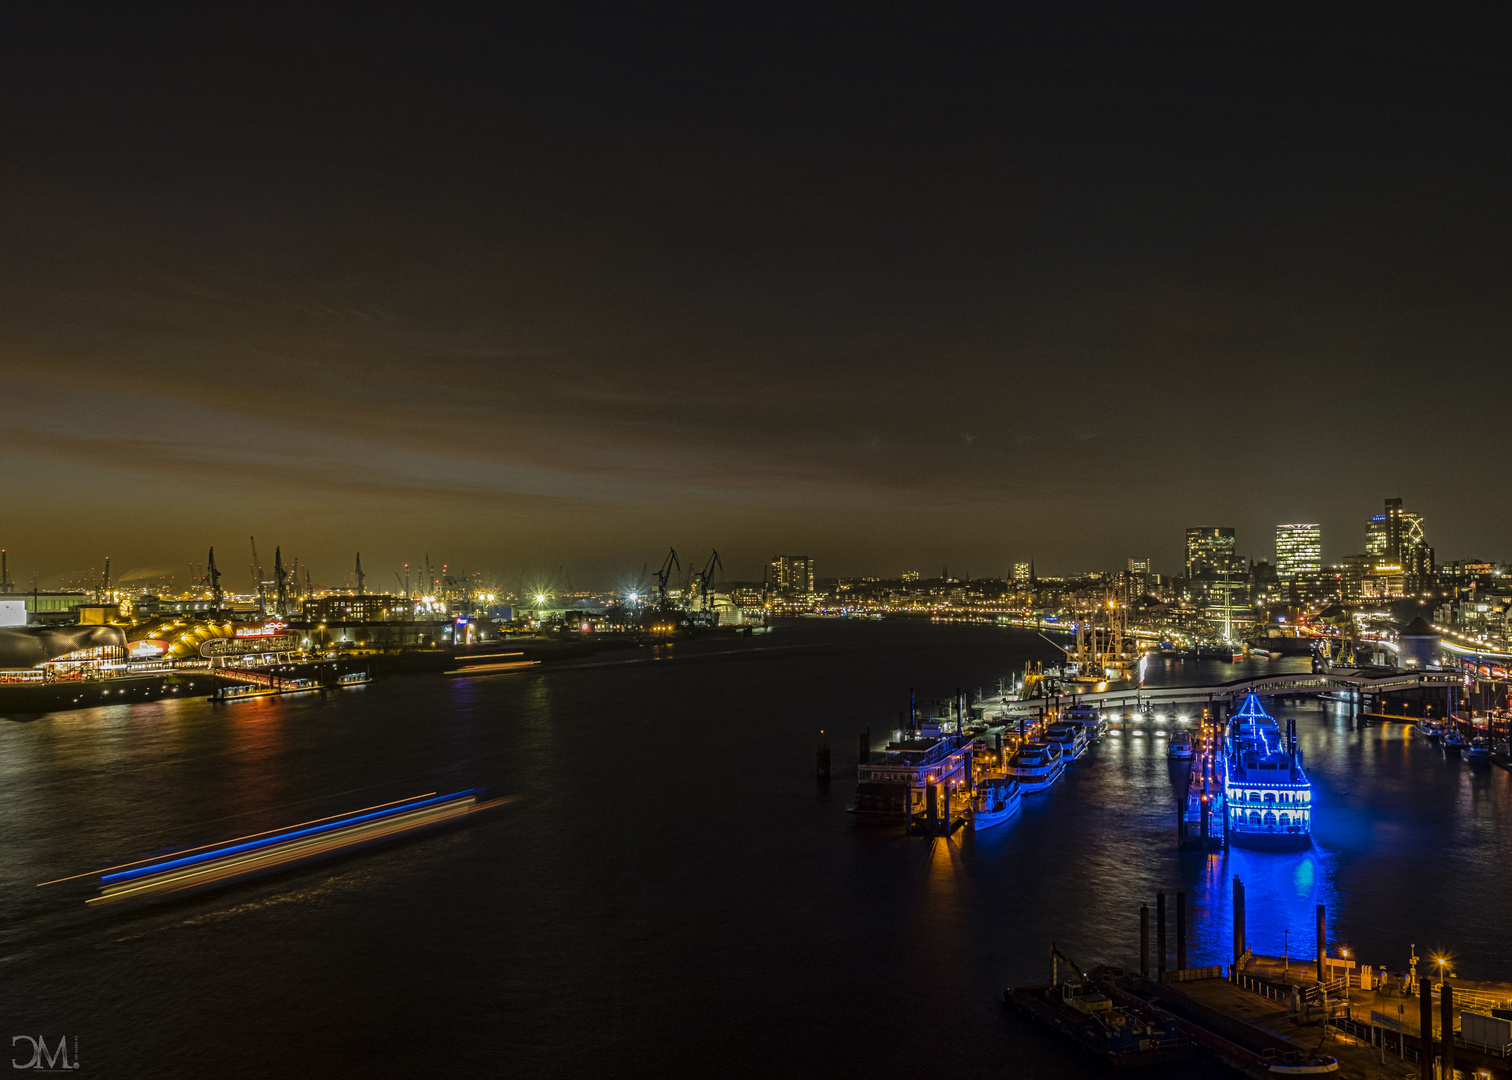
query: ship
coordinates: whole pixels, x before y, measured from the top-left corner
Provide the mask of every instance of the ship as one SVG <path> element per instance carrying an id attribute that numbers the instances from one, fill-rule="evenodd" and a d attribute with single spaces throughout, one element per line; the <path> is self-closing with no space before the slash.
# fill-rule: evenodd
<path id="1" fill-rule="evenodd" d="M 1047 790 L 1060 778 L 1065 766 L 1061 748 L 1058 744 L 1038 742 L 1026 744 L 1010 758 L 1005 770 L 1008 776 L 1017 781 L 1024 793 L 1032 793 Z"/>
<path id="2" fill-rule="evenodd" d="M 1226 727 L 1221 761 L 1229 838 L 1234 845 L 1265 850 L 1300 850 L 1311 846 L 1312 813 L 1311 786 L 1296 743 L 1295 720 L 1289 720 L 1284 736 L 1277 721 L 1265 712 L 1256 694 L 1251 692 Z"/>
<path id="3" fill-rule="evenodd" d="M 1076 962 L 1051 944 L 1052 982 L 1048 985 L 1008 988 L 1004 993 L 1005 1004 L 1018 1009 L 1112 1066 L 1156 1068 L 1191 1059 L 1197 1049 L 1175 1016 L 1118 990 L 1111 977 L 1119 973 L 1117 969 L 1101 968 L 1085 974 Z"/>
<path id="4" fill-rule="evenodd" d="M 876 825 L 909 825 L 915 815 L 928 812 L 931 797 L 941 805 L 948 821 L 950 794 L 970 789 L 971 738 L 957 733 L 946 733 L 937 719 L 905 732 L 905 737 L 888 743 L 879 756 L 869 754 L 858 766 L 858 781 L 854 805 L 850 809 L 857 824 Z"/>
<path id="5" fill-rule="evenodd" d="M 972 831 L 980 831 L 1004 823 L 1018 812 L 1022 803 L 1022 792 L 1019 784 L 1010 779 L 991 777 L 980 781 L 971 814 Z"/>

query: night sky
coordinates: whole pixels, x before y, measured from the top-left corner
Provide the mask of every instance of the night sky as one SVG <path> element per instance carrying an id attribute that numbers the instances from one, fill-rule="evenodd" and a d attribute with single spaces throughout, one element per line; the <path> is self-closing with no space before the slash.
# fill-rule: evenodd
<path id="1" fill-rule="evenodd" d="M 14 574 L 48 581 L 111 556 L 118 573 L 186 572 L 211 544 L 243 568 L 248 535 L 314 562 L 316 579 L 338 584 L 357 549 L 378 579 L 423 556 L 505 576 L 565 567 L 575 585 L 615 585 L 672 546 L 701 560 L 717 546 L 733 576 L 752 578 L 775 552 L 807 552 L 823 574 L 999 574 L 1032 555 L 1042 573 L 1115 566 L 1146 553 L 1174 574 L 1187 525 L 1236 525 L 1242 553 L 1270 559 L 1276 522 L 1321 521 L 1327 561 L 1362 549 L 1364 522 L 1391 495 L 1425 516 L 1439 558 L 1512 558 L 1507 500 L 1512 191 L 1505 47 L 1487 8 L 1429 12 L 1376 5 L 861 5 L 839 8 L 498 5 L 471 15 L 436 7 L 149 14 L 130 4 L 98 17 L 36 4 L 0 15 L 0 452 L 6 488 L 0 531 Z"/>

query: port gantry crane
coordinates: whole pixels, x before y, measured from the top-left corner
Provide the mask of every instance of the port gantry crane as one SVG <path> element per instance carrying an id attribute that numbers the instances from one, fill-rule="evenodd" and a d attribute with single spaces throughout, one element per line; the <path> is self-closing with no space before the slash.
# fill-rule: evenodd
<path id="1" fill-rule="evenodd" d="M 669 548 L 669 553 L 661 567 L 656 573 L 657 579 L 658 603 L 660 607 L 665 607 L 667 600 L 667 584 L 673 570 L 681 570 L 675 548 Z"/>
<path id="2" fill-rule="evenodd" d="M 275 565 L 276 599 L 278 615 L 282 618 L 288 618 L 288 576 L 284 568 L 281 556 L 281 546 L 275 546 Z"/>
<path id="3" fill-rule="evenodd" d="M 712 579 L 715 569 L 724 570 L 717 550 L 712 550 L 712 554 L 702 570 L 696 574 L 699 594 L 700 610 L 707 613 L 713 611 Z"/>
<path id="4" fill-rule="evenodd" d="M 214 604 L 214 613 L 218 615 L 222 607 L 223 595 L 220 585 L 221 572 L 216 568 L 213 545 L 209 550 L 207 564 L 207 572 L 201 584 L 208 586 L 211 590 Z"/>

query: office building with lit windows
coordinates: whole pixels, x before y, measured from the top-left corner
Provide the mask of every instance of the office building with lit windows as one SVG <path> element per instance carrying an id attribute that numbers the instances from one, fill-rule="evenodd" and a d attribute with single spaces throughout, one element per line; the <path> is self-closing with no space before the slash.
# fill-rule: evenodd
<path id="1" fill-rule="evenodd" d="M 1284 524 L 1277 526 L 1275 545 L 1277 578 L 1282 582 L 1288 583 L 1316 578 L 1321 572 L 1321 534 L 1319 524 Z"/>

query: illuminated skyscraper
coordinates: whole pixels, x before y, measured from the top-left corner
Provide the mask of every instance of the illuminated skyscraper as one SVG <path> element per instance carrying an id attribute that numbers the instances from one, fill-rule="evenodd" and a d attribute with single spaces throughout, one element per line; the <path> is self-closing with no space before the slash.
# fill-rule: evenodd
<path id="1" fill-rule="evenodd" d="M 1031 570 L 1031 563 L 1027 562 L 1017 562 L 1013 564 L 1013 580 L 1017 583 L 1028 583 L 1031 579 L 1032 575 Z"/>
<path id="2" fill-rule="evenodd" d="M 1231 637 L 1236 612 L 1243 613 L 1248 607 L 1249 574 L 1246 560 L 1235 553 L 1235 530 L 1231 527 L 1196 527 L 1188 529 L 1186 534 L 1187 554 L 1186 562 L 1189 596 L 1204 607 L 1207 617 L 1221 623 L 1226 637 Z"/>
<path id="3" fill-rule="evenodd" d="M 806 596 L 815 593 L 815 581 L 813 559 L 807 556 L 790 555 L 773 557 L 770 567 L 770 585 L 780 596 Z"/>
<path id="4" fill-rule="evenodd" d="M 1321 537 L 1319 524 L 1286 524 L 1277 526 L 1275 543 L 1277 576 L 1280 581 L 1290 583 L 1303 578 L 1316 577 L 1321 571 Z"/>

